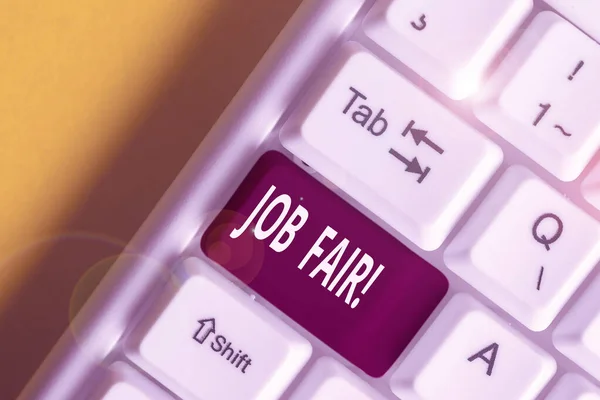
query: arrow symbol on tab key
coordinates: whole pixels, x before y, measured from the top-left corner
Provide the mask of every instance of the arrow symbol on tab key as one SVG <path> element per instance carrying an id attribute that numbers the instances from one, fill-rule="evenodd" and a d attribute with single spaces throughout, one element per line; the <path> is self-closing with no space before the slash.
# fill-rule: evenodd
<path id="1" fill-rule="evenodd" d="M 215 318 L 211 318 L 207 319 L 199 320 L 200 326 L 194 335 L 193 339 L 202 345 L 210 335 L 212 333 L 216 333 L 216 323 Z"/>
<path id="2" fill-rule="evenodd" d="M 412 120 L 402 134 L 403 137 L 405 137 L 410 133 L 414 140 L 416 145 L 418 146 L 422 143 L 424 143 L 435 151 L 440 155 L 444 153 L 444 149 L 443 149 L 427 137 L 429 131 L 414 128 L 415 122 L 416 121 Z"/>
<path id="3" fill-rule="evenodd" d="M 420 175 L 420 176 L 417 182 L 420 184 L 423 182 L 431 170 L 428 166 L 424 170 L 416 157 L 411 160 L 408 159 L 393 149 L 390 149 L 389 152 L 392 155 L 397 159 L 406 165 L 406 172 Z"/>

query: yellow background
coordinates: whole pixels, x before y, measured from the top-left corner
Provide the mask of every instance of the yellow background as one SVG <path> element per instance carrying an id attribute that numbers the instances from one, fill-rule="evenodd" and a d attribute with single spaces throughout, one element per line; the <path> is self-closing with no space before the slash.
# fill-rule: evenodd
<path id="1" fill-rule="evenodd" d="M 135 232 L 300 2 L 291 0 L 0 0 L 0 399 L 14 399 L 69 322 L 69 318 L 118 252 Z"/>

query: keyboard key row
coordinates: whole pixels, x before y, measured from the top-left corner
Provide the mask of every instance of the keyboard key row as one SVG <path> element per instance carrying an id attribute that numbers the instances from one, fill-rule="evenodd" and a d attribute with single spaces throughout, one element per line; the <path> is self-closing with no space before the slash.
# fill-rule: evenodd
<path id="1" fill-rule="evenodd" d="M 189 258 L 181 264 L 176 275 L 184 281 L 152 310 L 126 341 L 127 356 L 173 393 L 182 398 L 200 398 L 204 400 L 247 399 L 279 399 L 307 362 L 311 354 L 311 345 L 242 291 L 198 258 Z M 389 383 L 394 394 L 404 400 L 534 399 L 546 386 L 556 371 L 555 360 L 467 294 L 461 293 L 453 296 L 393 373 Z M 334 360 L 326 358 L 316 362 L 292 393 L 291 400 L 384 399 L 376 391 L 354 374 Z M 599 370 L 579 357 L 596 357 L 596 366 L 600 356 L 598 344 L 600 307 L 593 301 L 600 292 L 600 277 L 571 314 L 578 317 L 562 321 L 555 336 L 556 346 L 594 375 Z M 124 364 L 119 362 L 111 367 L 109 384 L 103 386 L 99 400 L 166 400 L 171 398 Z M 553 391 L 551 399 L 564 399 L 564 393 L 573 393 L 571 399 L 591 400 L 598 390 L 580 378 L 570 376 L 563 378 Z M 568 342 L 578 353 L 569 353 L 561 344 Z M 580 336 L 584 343 L 574 343 Z M 337 334 L 345 338 L 343 330 Z"/>
<path id="2" fill-rule="evenodd" d="M 202 250 L 211 258 L 316 337 L 369 375 L 382 376 L 404 351 L 446 294 L 448 283 L 445 276 L 281 154 L 270 152 L 262 157 L 202 238 Z M 282 130 L 283 145 L 389 225 L 424 250 L 437 250 L 500 166 L 503 156 L 499 148 L 356 43 L 349 43 Z M 180 270 L 184 277 L 180 287 L 172 287 L 128 340 L 127 355 L 180 398 L 221 399 L 278 399 L 309 361 L 313 347 L 303 337 L 199 259 L 187 259 Z M 446 266 L 533 331 L 545 330 L 600 259 L 600 225 L 525 168 L 511 166 L 445 253 Z M 600 101 L 593 72 L 600 63 L 599 46 L 558 15 L 546 11 L 537 16 L 478 98 L 477 117 L 563 181 L 576 179 L 600 145 L 600 118 L 591 111 Z M 557 366 L 552 358 L 466 294 L 455 295 L 392 376 L 392 391 L 405 400 L 534 399 L 553 377 Z M 438 1 L 420 4 L 388 0 L 379 2 L 364 22 L 367 35 L 454 99 L 463 98 L 476 91 L 488 65 L 531 10 L 530 0 L 499 0 L 472 24 L 474 0 L 460 0 L 464 8 Z M 595 283 L 554 331 L 554 346 L 600 380 L 600 309 L 595 305 L 600 283 Z M 317 361 L 290 399 L 378 399 L 383 397 L 331 358 Z M 115 365 L 100 398 L 104 400 L 171 398 L 119 363 Z M 567 375 L 554 388 L 549 398 L 597 399 L 599 391 L 580 377 Z M 468 30 L 470 40 L 460 40 Z M 461 30 L 451 29 L 460 20 Z"/>
<path id="3" fill-rule="evenodd" d="M 532 386 L 525 388 L 526 379 L 521 379 L 518 386 L 509 385 L 502 387 L 500 393 L 489 386 L 500 385 L 501 380 L 519 376 L 507 368 L 503 372 L 504 376 L 499 378 L 499 374 L 496 364 L 508 365 L 507 361 L 501 360 L 506 354 L 504 346 L 501 354 L 499 344 L 493 361 L 487 358 L 478 358 L 487 374 L 492 364 L 490 376 L 495 376 L 495 380 L 489 379 L 481 379 L 481 372 L 475 377 L 476 367 L 461 376 L 461 380 L 454 380 L 451 391 L 441 391 L 448 386 L 439 387 L 439 377 L 444 377 L 452 360 L 446 359 L 446 370 L 432 380 L 424 380 L 420 382 L 419 400 L 468 400 L 472 398 L 479 399 L 491 392 L 495 394 L 491 397 L 484 397 L 491 400 L 499 399 L 504 400 L 509 398 L 503 396 L 511 394 L 522 400 L 532 399 L 547 379 L 549 370 Z M 291 395 L 290 400 L 383 400 L 384 398 L 342 365 L 329 358 L 322 358 L 318 360 Z M 164 392 L 123 362 L 118 362 L 110 366 L 108 377 L 92 397 L 93 400 L 173 400 L 174 398 Z M 582 377 L 572 372 L 562 376 L 545 400 L 600 400 L 600 390 Z M 407 381 L 402 379 L 400 369 L 393 378 L 392 387 L 396 394 L 403 391 L 394 386 L 396 381 L 400 382 L 401 388 L 406 387 Z M 469 300 L 464 298 L 456 298 L 464 306 L 476 306 L 466 312 L 474 313 L 478 306 L 472 304 L 468 304 Z M 431 395 L 426 392 L 431 389 L 437 389 L 441 395 Z M 401 399 L 409 400 L 413 399 L 414 392 Z M 547 368 L 553 368 L 550 360 L 545 360 Z M 453 373 L 451 378 L 455 378 L 457 370 L 452 369 Z M 443 350 L 449 350 L 448 346 L 444 345 Z M 529 370 L 529 377 L 533 375 Z"/>
<path id="4" fill-rule="evenodd" d="M 126 348 L 128 357 L 180 398 L 200 398 L 204 400 L 249 399 L 279 399 L 307 362 L 311 352 L 310 344 L 264 308 L 201 260 L 190 257 L 179 266 L 176 275 L 184 281 L 153 308 L 127 340 Z M 554 360 L 507 325 L 468 295 L 458 294 L 451 299 L 392 376 L 391 389 L 402 400 L 416 400 L 533 399 L 552 377 L 556 368 Z M 319 359 L 292 394 L 291 400 L 384 399 L 378 393 L 342 365 L 330 359 Z M 124 400 L 171 399 L 121 362 L 111 367 L 109 384 L 101 392 L 101 400 Z M 341 331 L 337 335 L 345 338 L 345 332 Z"/>
<path id="5" fill-rule="evenodd" d="M 322 76 L 313 93 L 307 95 L 302 106 L 284 127 L 281 135 L 284 146 L 403 235 L 425 250 L 433 250 L 441 245 L 464 212 L 495 172 L 502 160 L 502 153 L 493 143 L 458 120 L 425 94 L 357 44 L 351 43 L 344 47 L 334 67 Z M 530 329 L 538 331 L 546 329 L 600 258 L 599 224 L 568 201 L 559 193 L 525 170 L 512 168 L 448 249 L 445 256 L 448 267 L 503 308 Z M 521 39 L 535 51 L 530 59 L 515 51 L 504 64 L 525 60 L 525 65 L 515 64 L 529 75 L 538 74 L 527 65 L 532 62 L 539 66 L 543 62 L 534 55 L 553 51 L 554 32 L 568 31 L 567 39 L 575 41 L 581 40 L 581 32 L 554 14 L 547 12 L 539 15 L 530 28 L 530 35 L 547 31 L 551 38 Z M 568 153 L 578 164 L 576 177 L 587 163 L 597 146 L 587 140 L 600 140 L 600 136 L 591 131 L 582 139 L 587 156 L 581 158 L 581 153 Z M 590 86 L 588 72 L 568 78 L 564 92 L 571 95 Z M 597 46 L 586 42 L 581 44 L 591 58 Z M 569 147 L 556 142 L 556 149 L 565 150 Z M 534 87 L 545 90 L 542 81 Z M 524 97 L 513 93 L 515 101 Z M 512 72 L 521 80 L 521 72 Z M 502 79 L 502 66 L 497 75 Z M 526 86 L 526 80 L 516 86 Z"/>
<path id="6" fill-rule="evenodd" d="M 329 358 L 320 358 L 311 368 L 309 372 L 302 380 L 299 386 L 294 390 L 290 400 L 384 400 L 384 398 L 341 364 Z M 109 376 L 95 393 L 91 400 L 175 400 L 172 396 L 164 392 L 123 362 L 117 362 L 109 367 Z M 222 389 L 222 393 L 226 395 L 227 391 L 225 387 L 231 383 L 225 379 L 214 383 Z M 240 397 L 246 400 L 253 399 L 259 400 L 266 397 Z M 215 397 L 219 399 L 224 399 L 227 397 Z M 209 399 L 202 396 L 202 400 Z"/>
<path id="7" fill-rule="evenodd" d="M 532 0 L 496 0 L 481 8 L 478 0 L 410 2 L 398 0 L 379 0 L 365 19 L 364 30 L 368 37 L 453 99 L 461 99 L 474 95 L 476 116 L 488 126 L 561 180 L 572 181 L 578 177 L 600 146 L 600 116 L 595 111 L 600 104 L 600 82 L 595 76 L 600 67 L 600 46 L 569 22 L 554 13 L 547 11 L 537 14 L 488 82 L 486 74 L 487 68 L 532 10 Z M 600 15 L 600 7 L 584 1 L 575 5 L 563 0 L 547 0 L 557 9 L 593 32 L 592 24 Z M 377 104 L 381 96 L 374 82 L 365 82 L 360 89 L 368 97 L 374 92 L 377 97 L 363 100 Z M 365 64 L 360 73 L 384 78 Z M 332 149 L 323 148 L 312 143 L 319 151 L 330 153 Z M 346 88 L 332 89 L 342 97 Z M 330 129 L 331 125 L 320 124 L 322 129 Z M 314 108 L 326 107 L 315 102 Z M 420 130 L 437 131 L 416 126 Z M 302 136 L 308 139 L 308 133 L 303 131 Z M 323 133 L 314 129 L 314 135 Z M 340 106 L 327 103 L 336 109 Z M 402 97 L 412 98 L 412 93 Z"/>
<path id="8" fill-rule="evenodd" d="M 345 46 L 331 70 L 326 72 L 282 131 L 282 142 L 287 148 L 410 240 L 425 250 L 434 250 L 440 246 L 463 213 L 501 163 L 503 154 L 495 145 L 463 123 L 389 67 L 354 42 Z M 571 180 L 577 178 L 600 146 L 600 117 L 593 111 L 600 102 L 600 88 L 594 74 L 600 64 L 600 47 L 568 22 L 551 12 L 542 12 L 535 19 L 478 97 L 476 113 L 482 121 L 560 179 Z M 586 197 L 593 198 L 595 190 L 590 190 Z"/>
<path id="9" fill-rule="evenodd" d="M 232 273 L 301 325 L 356 365 L 372 375 L 379 376 L 386 371 L 434 309 L 446 292 L 447 282 L 441 274 L 382 230 L 281 154 L 270 152 L 261 158 L 230 201 L 204 234 L 201 247 L 209 257 Z M 446 250 L 444 259 L 446 266 L 531 330 L 541 331 L 547 328 L 600 259 L 600 224 L 524 167 L 514 166 L 508 169 Z M 399 305 L 404 302 L 418 305 L 419 317 L 409 321 L 392 323 L 403 310 Z M 354 336 L 371 344 L 368 358 L 348 340 Z M 377 310 L 378 322 L 370 337 L 364 337 L 363 325 L 371 326 L 373 310 Z M 341 342 L 337 333 L 342 327 L 347 333 Z"/>

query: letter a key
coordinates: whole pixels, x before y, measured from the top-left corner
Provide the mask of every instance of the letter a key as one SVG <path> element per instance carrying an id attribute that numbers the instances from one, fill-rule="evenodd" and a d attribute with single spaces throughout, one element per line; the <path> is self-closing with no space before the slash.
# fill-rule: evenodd
<path id="1" fill-rule="evenodd" d="M 392 377 L 391 387 L 393 392 L 403 400 L 506 400 L 511 399 L 534 400 L 555 373 L 556 363 L 550 356 L 523 337 L 490 311 L 466 294 L 458 294 L 452 298 Z"/>

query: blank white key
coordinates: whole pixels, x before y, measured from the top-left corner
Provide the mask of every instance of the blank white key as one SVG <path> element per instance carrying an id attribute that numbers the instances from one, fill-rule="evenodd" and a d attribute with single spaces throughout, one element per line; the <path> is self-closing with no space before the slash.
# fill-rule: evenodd
<path id="1" fill-rule="evenodd" d="M 598 300 L 600 297 L 600 277 L 597 277 L 592 284 L 559 324 L 553 334 L 553 341 L 556 348 L 583 368 L 596 378 L 600 380 L 600 303 Z"/>
<path id="2" fill-rule="evenodd" d="M 367 18 L 365 25 L 366 34 L 373 40 L 437 87 L 451 98 L 462 99 L 470 95 L 479 88 L 480 81 L 490 63 L 532 9 L 532 0 L 500 0 L 488 1 L 482 6 L 481 0 L 433 0 L 417 1 L 395 0 L 380 0 L 374 7 Z"/>
<path id="3" fill-rule="evenodd" d="M 100 399 L 105 400 L 152 400 L 152 398 L 148 396 L 143 392 L 129 382 L 124 382 L 114 382 L 110 387 Z"/>
<path id="4" fill-rule="evenodd" d="M 600 400 L 600 390 L 582 377 L 572 373 L 570 373 L 563 376 L 551 392 L 544 400 Z"/>
<path id="5" fill-rule="evenodd" d="M 600 41 L 600 25 L 598 22 L 600 19 L 600 3 L 596 0 L 544 0 L 550 5 L 577 26 L 598 41 Z"/>
<path id="6" fill-rule="evenodd" d="M 176 394 L 184 398 L 199 398 L 203 400 L 278 399 L 310 357 L 311 347 L 308 342 L 200 260 L 192 258 L 185 261 L 184 272 L 190 276 L 175 293 L 166 296 L 164 308 L 155 315 L 150 316 L 133 339 L 134 360 Z"/>
<path id="7" fill-rule="evenodd" d="M 502 153 L 497 146 L 461 121 L 386 65 L 357 45 L 351 44 L 344 47 L 338 63 L 322 80 L 298 112 L 283 129 L 282 140 L 287 148 L 402 234 L 425 250 L 434 250 L 440 246 L 464 211 L 487 182 L 502 161 Z"/>
<path id="8" fill-rule="evenodd" d="M 445 260 L 449 268 L 529 328 L 536 331 L 545 330 L 566 302 L 592 269 L 600 257 L 600 224 L 575 206 L 559 193 L 523 167 L 515 166 L 508 170 L 446 251 Z"/>
<path id="9" fill-rule="evenodd" d="M 600 145 L 600 84 L 598 73 L 600 69 L 600 46 L 568 22 L 551 12 L 542 12 L 537 16 L 497 71 L 483 92 L 476 113 L 479 119 L 561 180 L 570 181 L 578 177 Z"/>
<path id="10" fill-rule="evenodd" d="M 346 368 L 332 359 L 327 358 L 323 358 L 318 360 L 314 366 L 291 397 L 290 400 L 382 400 L 384 398 L 375 391 Z"/>
<path id="11" fill-rule="evenodd" d="M 466 294 L 459 294 L 454 296 L 397 370 L 393 375 L 391 384 L 392 390 L 401 400 L 517 400 L 533 400 L 549 381 L 556 371 L 556 363 L 551 357 L 521 336 L 491 312 Z"/>
<path id="12" fill-rule="evenodd" d="M 108 373 L 107 381 L 103 383 L 98 395 L 92 398 L 95 400 L 173 400 L 173 398 L 148 381 L 130 367 L 122 362 L 118 362 L 110 366 Z"/>

